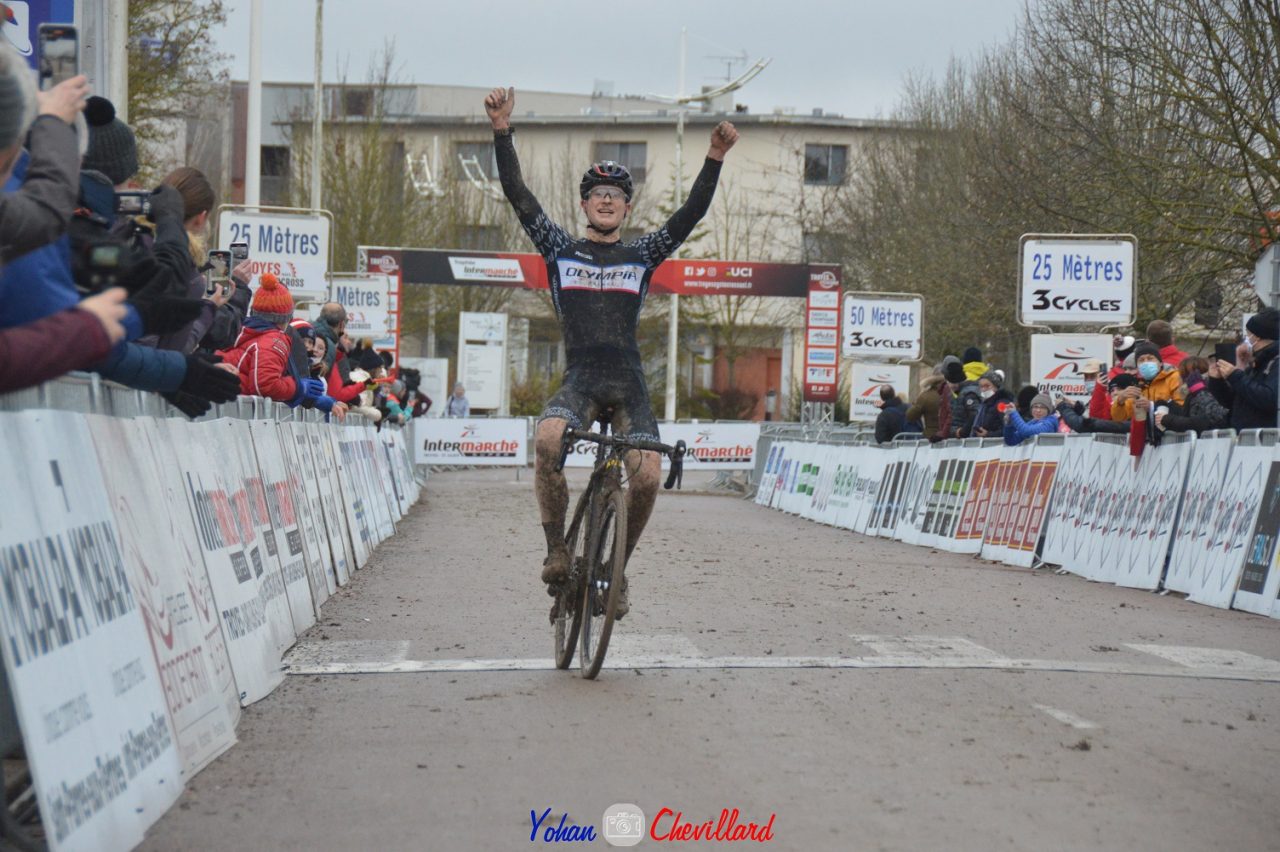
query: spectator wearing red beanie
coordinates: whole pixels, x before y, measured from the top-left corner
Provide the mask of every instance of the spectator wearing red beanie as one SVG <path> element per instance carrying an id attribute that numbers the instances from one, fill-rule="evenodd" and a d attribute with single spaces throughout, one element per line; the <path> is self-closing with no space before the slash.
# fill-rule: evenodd
<path id="1" fill-rule="evenodd" d="M 294 406 L 309 401 L 314 403 L 324 395 L 324 383 L 319 380 L 296 375 L 290 360 L 291 341 L 283 329 L 293 318 L 293 300 L 287 288 L 270 272 L 260 276 L 259 286 L 251 301 L 251 312 L 234 346 L 219 353 L 225 362 L 235 367 L 240 374 L 241 394 L 262 396 Z"/>

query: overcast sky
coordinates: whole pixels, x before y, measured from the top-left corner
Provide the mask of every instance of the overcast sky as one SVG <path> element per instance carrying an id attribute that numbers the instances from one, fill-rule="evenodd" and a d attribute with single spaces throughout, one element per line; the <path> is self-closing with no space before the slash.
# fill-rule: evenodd
<path id="1" fill-rule="evenodd" d="M 339 61 L 346 63 L 351 81 L 363 80 L 371 57 L 394 37 L 401 81 L 449 85 L 514 85 L 519 89 L 589 93 L 597 80 L 611 82 L 616 94 L 675 94 L 678 87 L 680 29 L 688 28 L 686 92 L 726 79 L 726 56 L 773 57 L 773 64 L 735 96 L 757 113 L 785 106 L 806 113 L 815 108 L 862 119 L 888 115 L 898 100 L 905 77 L 913 73 L 941 74 L 951 56 L 966 57 L 1010 38 L 1026 0 L 750 0 L 641 0 L 637 2 L 586 2 L 582 0 L 399 0 L 328 1 L 325 5 L 325 80 L 337 80 Z M 263 77 L 265 81 L 306 81 L 313 77 L 314 0 L 264 0 Z M 230 58 L 233 78 L 248 78 L 249 0 L 231 0 L 228 25 L 217 41 Z M 746 67 L 733 65 L 734 77 Z"/>

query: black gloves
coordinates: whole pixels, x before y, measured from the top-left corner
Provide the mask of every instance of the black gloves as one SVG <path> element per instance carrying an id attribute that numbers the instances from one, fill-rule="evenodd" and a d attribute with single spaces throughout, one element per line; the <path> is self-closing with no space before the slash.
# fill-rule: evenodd
<path id="1" fill-rule="evenodd" d="M 190 418 L 194 420 L 208 412 L 212 404 L 204 398 L 180 391 L 161 394 L 164 398 Z"/>
<path id="2" fill-rule="evenodd" d="M 186 356 L 187 372 L 178 390 L 216 403 L 223 403 L 235 400 L 240 390 L 240 374 L 213 366 L 222 361 L 220 356 L 197 353 Z"/>
<path id="3" fill-rule="evenodd" d="M 166 184 L 162 184 L 151 193 L 151 221 L 157 224 L 176 221 L 180 226 L 184 220 L 184 203 L 181 195 L 177 189 Z"/>

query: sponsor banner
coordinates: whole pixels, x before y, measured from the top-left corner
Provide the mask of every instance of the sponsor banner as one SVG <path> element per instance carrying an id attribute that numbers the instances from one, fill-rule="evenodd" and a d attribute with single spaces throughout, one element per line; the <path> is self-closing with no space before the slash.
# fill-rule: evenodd
<path id="1" fill-rule="evenodd" d="M 807 332 L 807 340 L 810 347 L 838 348 L 839 342 L 839 336 L 838 329 L 832 328 L 810 328 Z"/>
<path id="2" fill-rule="evenodd" d="M 277 555 L 285 581 L 295 633 L 300 635 L 317 621 L 320 605 L 329 594 L 320 561 L 308 551 L 303 525 L 301 473 L 297 470 L 297 458 L 284 448 L 277 422 L 272 421 L 254 421 L 249 423 L 271 529 L 277 539 Z"/>
<path id="3" fill-rule="evenodd" d="M 527 423 L 526 419 L 486 419 L 449 418 L 437 420 L 415 421 L 415 460 L 416 464 L 439 465 L 526 466 L 528 462 Z"/>
<path id="4" fill-rule="evenodd" d="M 375 348 L 387 337 L 390 330 L 391 295 L 393 284 L 390 276 L 378 273 L 342 273 L 331 276 L 329 300 L 343 305 L 347 312 L 347 334 L 354 338 L 369 337 L 376 339 Z"/>
<path id="5" fill-rule="evenodd" d="M 544 290 L 549 288 L 545 260 L 539 254 L 529 253 L 462 251 L 360 247 L 367 255 L 371 269 L 377 257 L 393 257 L 406 282 L 417 284 L 474 284 Z M 659 295 L 807 297 L 810 265 L 754 262 L 682 259 L 665 261 L 653 272 L 648 292 Z"/>
<path id="6" fill-rule="evenodd" d="M 1238 609 L 1263 615 L 1270 615 L 1280 589 L 1280 565 L 1276 565 L 1280 555 L 1277 544 L 1280 539 L 1280 453 L 1273 451 L 1255 522 L 1245 550 L 1242 570 L 1232 607 Z"/>
<path id="7" fill-rule="evenodd" d="M 70 24 L 75 20 L 75 0 L 27 0 L 27 2 L 9 2 L 4 4 L 7 15 L 0 22 L 4 40 L 23 56 L 31 69 L 37 70 L 38 36 L 38 27 L 45 23 Z M 102 80 L 92 80 L 92 68 L 81 68 L 82 72 L 91 75 L 91 83 L 96 84 L 99 90 L 107 88 Z"/>
<path id="8" fill-rule="evenodd" d="M 756 447 L 759 441 L 760 427 L 759 423 L 728 423 L 714 424 L 668 423 L 659 423 L 659 434 L 661 442 L 671 445 L 682 439 L 686 442 L 687 452 L 684 468 L 687 473 L 703 470 L 749 470 L 754 468 Z M 664 468 L 670 465 L 664 458 Z"/>
<path id="9" fill-rule="evenodd" d="M 1064 435 L 1064 444 L 1051 497 L 1041 558 L 1045 563 L 1062 566 L 1079 563 L 1084 541 L 1079 532 L 1096 491 L 1101 465 L 1093 446 L 1093 435 Z"/>
<path id="10" fill-rule="evenodd" d="M 874 422 L 879 415 L 880 389 L 883 385 L 891 385 L 904 399 L 910 388 L 910 367 L 906 365 L 896 365 L 866 362 L 853 362 L 850 384 L 850 398 L 849 417 L 850 421 Z"/>
<path id="11" fill-rule="evenodd" d="M 459 282 L 473 281 L 507 283 L 524 283 L 525 277 L 518 260 L 499 257 L 459 257 L 449 256 L 448 261 L 453 279 Z"/>
<path id="12" fill-rule="evenodd" d="M 1133 320 L 1137 246 L 1134 237 L 1124 235 L 1102 238 L 1082 238 L 1065 235 L 1024 235 L 1021 240 L 1020 261 L 1020 320 L 1027 324 L 1078 323 L 1083 324 L 1122 325 Z"/>
<path id="13" fill-rule="evenodd" d="M 923 297 L 878 297 L 873 293 L 848 293 L 844 298 L 842 355 L 851 358 L 918 360 L 922 355 Z"/>
<path id="14" fill-rule="evenodd" d="M 981 549 L 998 473 L 1000 469 L 1001 446 L 993 444 L 964 452 L 974 460 L 969 485 L 955 530 L 953 540 L 947 549 L 962 553 L 978 553 Z"/>
<path id="15" fill-rule="evenodd" d="M 346 510 L 346 502 L 339 470 L 341 464 L 330 437 L 330 429 L 319 423 L 300 424 L 310 439 L 311 454 L 316 466 L 320 486 L 326 529 L 335 563 L 334 567 L 339 586 L 346 586 L 351 576 L 363 562 L 358 559 Z"/>
<path id="16" fill-rule="evenodd" d="M 907 472 L 902 490 L 899 510 L 896 523 L 889 534 L 907 544 L 921 544 L 922 528 L 927 509 L 927 499 L 937 475 L 945 448 L 939 443 L 920 446 L 914 456 L 914 463 Z"/>
<path id="17" fill-rule="evenodd" d="M 902 507 L 903 498 L 917 452 L 918 443 L 905 443 L 887 450 L 888 461 L 881 478 L 877 495 L 871 509 L 865 530 L 865 534 L 891 537 L 896 527 Z"/>
<path id="18" fill-rule="evenodd" d="M 835 347 L 821 344 L 833 332 L 838 339 L 840 322 L 839 295 L 841 291 L 841 275 L 839 266 L 814 266 L 810 268 L 806 316 L 804 401 L 835 403 L 839 392 L 839 357 Z"/>
<path id="19" fill-rule="evenodd" d="M 1056 400 L 1058 394 L 1066 396 L 1070 401 L 1088 404 L 1091 395 L 1085 386 L 1081 369 L 1087 360 L 1096 359 L 1102 363 L 1104 372 L 1113 356 L 1111 335 L 1095 334 L 1032 334 L 1031 339 L 1031 377 L 1038 390 Z"/>
<path id="20" fill-rule="evenodd" d="M 1114 581 L 1120 586 L 1155 590 L 1159 588 L 1172 541 L 1180 503 L 1186 483 L 1194 435 L 1167 433 L 1157 452 L 1147 448 L 1140 460 L 1134 479 L 1143 486 L 1136 490 L 1133 504 L 1129 506 L 1122 536 L 1122 544 L 1127 543 L 1116 561 L 1117 569 Z"/>
<path id="21" fill-rule="evenodd" d="M 130 849 L 142 842 L 144 831 L 174 803 L 182 790 L 182 766 L 140 601 L 131 588 L 121 539 L 84 416 L 58 410 L 0 414 L 7 440 L 0 447 L 0 463 L 5 471 L 3 523 L 0 527 L 0 647 L 39 806 L 44 839 L 52 850 Z"/>
<path id="22" fill-rule="evenodd" d="M 175 449 L 176 463 L 182 474 L 187 504 L 196 522 L 198 537 L 241 701 L 246 706 L 268 695 L 283 679 L 280 663 L 284 651 L 294 642 L 293 624 L 278 563 L 267 553 L 265 541 L 259 537 L 256 521 L 254 502 L 262 490 L 251 485 L 256 469 L 245 466 L 238 445 L 242 444 L 253 454 L 246 425 L 226 419 L 191 424 L 170 420 L 155 421 Z"/>
<path id="23" fill-rule="evenodd" d="M 304 213 L 270 213 L 224 208 L 218 214 L 218 246 L 226 250 L 234 242 L 247 242 L 249 247 L 249 257 L 255 277 L 267 272 L 274 273 L 289 290 L 295 301 L 324 301 L 328 292 L 331 220 L 328 215 Z"/>
<path id="24" fill-rule="evenodd" d="M 317 564 L 324 592 L 314 599 L 318 609 L 337 589 L 337 572 L 325 524 L 323 494 L 316 462 L 312 457 L 310 437 L 303 422 L 280 423 L 281 441 L 291 469 L 300 472 L 302 492 L 299 497 L 304 533 L 304 543 L 306 547 L 310 566 L 313 559 Z M 317 569 L 309 566 L 309 573 Z M 313 585 L 313 597 L 317 591 Z"/>
<path id="25" fill-rule="evenodd" d="M 235 727 L 239 717 L 239 698 L 203 559 L 195 545 L 196 531 L 181 490 L 176 467 L 165 468 L 149 436 L 156 422 L 147 418 L 126 419 L 86 414 L 107 495 L 115 517 L 131 589 L 141 611 L 186 778 L 193 775 L 236 742 Z"/>
<path id="26" fill-rule="evenodd" d="M 1190 578 L 1189 600 L 1221 608 L 1232 607 L 1247 558 L 1252 554 L 1251 539 L 1262 505 L 1263 492 L 1270 477 L 1275 453 L 1274 448 L 1259 446 L 1255 442 L 1245 443 L 1237 442 L 1231 452 L 1225 474 L 1217 492 L 1210 531 L 1203 544 L 1208 555 Z"/>
<path id="27" fill-rule="evenodd" d="M 401 310 L 400 303 L 403 283 L 400 251 L 358 247 L 357 252 L 357 265 L 359 273 L 379 273 L 388 276 L 389 282 L 387 333 L 385 337 L 374 339 L 373 344 L 375 349 L 392 351 L 395 358 L 395 367 L 399 364 L 399 348 L 401 325 Z"/>
<path id="28" fill-rule="evenodd" d="M 1223 483 L 1235 438 L 1233 433 L 1197 439 L 1192 446 L 1188 472 L 1168 566 L 1164 581 L 1164 588 L 1186 594 L 1191 590 L 1194 578 L 1203 575 L 1206 562 L 1210 557 L 1209 543 L 1213 537 L 1215 513 L 1223 496 Z"/>

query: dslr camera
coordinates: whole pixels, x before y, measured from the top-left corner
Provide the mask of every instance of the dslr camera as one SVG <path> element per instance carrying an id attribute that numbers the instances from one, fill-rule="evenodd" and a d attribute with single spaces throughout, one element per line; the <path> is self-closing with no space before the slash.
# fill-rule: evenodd
<path id="1" fill-rule="evenodd" d="M 129 266 L 128 247 L 116 242 L 97 242 L 84 245 L 80 252 L 80 263 L 76 265 L 75 278 L 77 289 L 83 294 L 93 294 L 117 285 Z"/>

